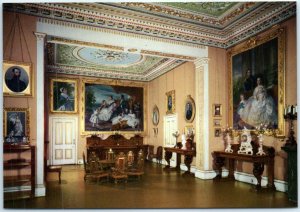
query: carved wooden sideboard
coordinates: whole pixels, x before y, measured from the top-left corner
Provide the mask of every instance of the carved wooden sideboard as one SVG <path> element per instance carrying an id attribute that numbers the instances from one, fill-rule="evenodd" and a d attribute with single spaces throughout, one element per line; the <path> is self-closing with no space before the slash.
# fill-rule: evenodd
<path id="1" fill-rule="evenodd" d="M 144 145 L 143 142 L 143 137 L 136 135 L 135 136 L 130 138 L 131 139 L 126 139 L 123 135 L 119 134 L 113 134 L 115 135 L 111 135 L 105 139 L 101 139 L 100 137 L 93 135 L 91 137 L 87 137 L 86 142 L 87 140 L 87 157 L 88 159 L 91 152 L 95 152 L 101 161 L 106 159 L 106 153 L 111 149 L 113 150 L 116 155 L 120 152 L 124 152 L 126 155 L 130 150 L 133 151 L 135 156 L 139 155 L 138 154 L 138 152 L 141 148 L 143 151 L 145 159 L 148 153 L 148 145 Z"/>

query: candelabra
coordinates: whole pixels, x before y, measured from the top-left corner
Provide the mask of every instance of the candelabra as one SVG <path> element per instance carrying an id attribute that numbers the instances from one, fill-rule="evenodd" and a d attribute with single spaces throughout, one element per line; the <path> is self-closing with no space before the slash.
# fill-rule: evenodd
<path id="1" fill-rule="evenodd" d="M 284 119 L 288 121 L 289 123 L 289 136 L 287 140 L 286 141 L 285 146 L 293 146 L 297 145 L 296 140 L 294 136 L 294 128 L 293 121 L 296 120 L 297 120 L 297 106 L 289 105 L 284 108 Z"/>
<path id="2" fill-rule="evenodd" d="M 262 124 L 258 127 L 256 127 L 256 129 L 258 133 L 259 144 L 258 153 L 257 151 L 256 155 L 261 155 L 259 156 L 265 155 L 265 152 L 263 150 L 263 135 L 266 130 L 267 130 L 267 126 Z"/>

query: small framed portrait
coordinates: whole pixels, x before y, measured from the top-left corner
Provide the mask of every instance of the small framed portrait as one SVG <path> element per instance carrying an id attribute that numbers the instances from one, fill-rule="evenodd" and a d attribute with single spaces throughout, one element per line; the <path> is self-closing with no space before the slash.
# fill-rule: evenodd
<path id="1" fill-rule="evenodd" d="M 166 100 L 167 110 L 166 114 L 171 114 L 175 113 L 175 90 L 173 90 L 166 93 Z"/>
<path id="2" fill-rule="evenodd" d="M 213 110 L 212 108 L 213 112 L 213 116 L 216 117 L 221 117 L 222 115 L 222 109 L 221 104 L 213 104 Z"/>
<path id="3" fill-rule="evenodd" d="M 221 125 L 221 119 L 214 119 L 213 121 L 213 125 L 216 127 L 220 127 Z"/>
<path id="4" fill-rule="evenodd" d="M 32 72 L 32 67 L 31 63 L 22 62 L 10 61 L 4 61 L 3 64 L 3 92 L 4 96 L 11 96 L 18 97 L 31 96 L 33 95 L 32 88 L 33 77 Z"/>
<path id="5" fill-rule="evenodd" d="M 4 120 L 3 126 L 4 124 L 4 137 L 6 137 L 5 141 L 10 142 L 14 142 L 21 141 L 25 138 L 27 140 L 30 134 L 29 119 L 30 116 L 28 108 L 4 108 L 4 117 L 3 122 Z"/>
<path id="6" fill-rule="evenodd" d="M 193 122 L 195 115 L 195 103 L 193 99 L 190 95 L 188 95 L 185 103 L 185 108 L 184 115 L 185 121 L 189 123 Z"/>
<path id="7" fill-rule="evenodd" d="M 152 118 L 152 122 L 154 126 L 157 126 L 159 122 L 159 110 L 157 106 L 156 105 L 153 107 Z"/>
<path id="8" fill-rule="evenodd" d="M 187 125 L 189 126 L 185 126 L 184 130 L 184 134 L 188 136 L 190 135 L 194 135 L 195 134 L 193 125 Z"/>
<path id="9" fill-rule="evenodd" d="M 77 80 L 63 79 L 51 79 L 51 88 L 50 92 L 51 110 L 52 113 L 77 113 Z"/>
<path id="10" fill-rule="evenodd" d="M 216 137 L 220 137 L 222 132 L 221 133 L 221 128 L 215 128 L 214 131 L 214 136 Z"/>

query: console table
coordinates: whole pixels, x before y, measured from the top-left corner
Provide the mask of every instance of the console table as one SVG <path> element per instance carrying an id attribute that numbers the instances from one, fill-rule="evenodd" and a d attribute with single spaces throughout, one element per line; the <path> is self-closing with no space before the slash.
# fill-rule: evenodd
<path id="1" fill-rule="evenodd" d="M 253 173 L 257 180 L 256 190 L 261 190 L 261 177 L 264 171 L 264 165 L 268 165 L 268 181 L 267 188 L 272 190 L 276 190 L 274 183 L 274 163 L 275 151 L 273 147 L 268 147 L 264 146 L 263 148 L 266 154 L 267 155 L 260 156 L 256 155 L 257 151 L 257 148 L 253 148 L 253 155 L 239 154 L 237 152 L 239 144 L 232 145 L 234 153 L 229 153 L 222 151 L 214 151 L 212 154 L 214 158 L 214 164 L 218 173 L 214 180 L 222 179 L 221 172 L 222 174 L 222 168 L 225 164 L 225 159 L 228 159 L 229 173 L 227 180 L 234 180 L 234 167 L 235 161 L 243 161 L 253 163 Z"/>
<path id="2" fill-rule="evenodd" d="M 170 167 L 170 161 L 173 152 L 177 154 L 177 162 L 175 170 L 180 171 L 181 155 L 184 155 L 184 162 L 188 169 L 186 172 L 186 173 L 190 174 L 190 166 L 192 162 L 194 156 L 195 158 L 196 154 L 196 150 L 192 149 L 182 149 L 178 148 L 164 147 L 165 153 L 165 160 L 166 160 L 168 164 L 166 167 L 166 169 L 169 169 Z"/>

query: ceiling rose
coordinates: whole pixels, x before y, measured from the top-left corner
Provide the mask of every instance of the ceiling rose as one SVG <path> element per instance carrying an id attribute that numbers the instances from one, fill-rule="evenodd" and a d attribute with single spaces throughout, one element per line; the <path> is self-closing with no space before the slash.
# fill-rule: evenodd
<path id="1" fill-rule="evenodd" d="M 80 60 L 89 63 L 98 65 L 117 66 L 127 66 L 134 65 L 142 61 L 143 57 L 142 55 L 138 54 L 134 54 L 130 53 L 122 52 L 107 50 L 98 49 L 85 47 L 78 47 L 73 50 L 73 55 Z"/>

